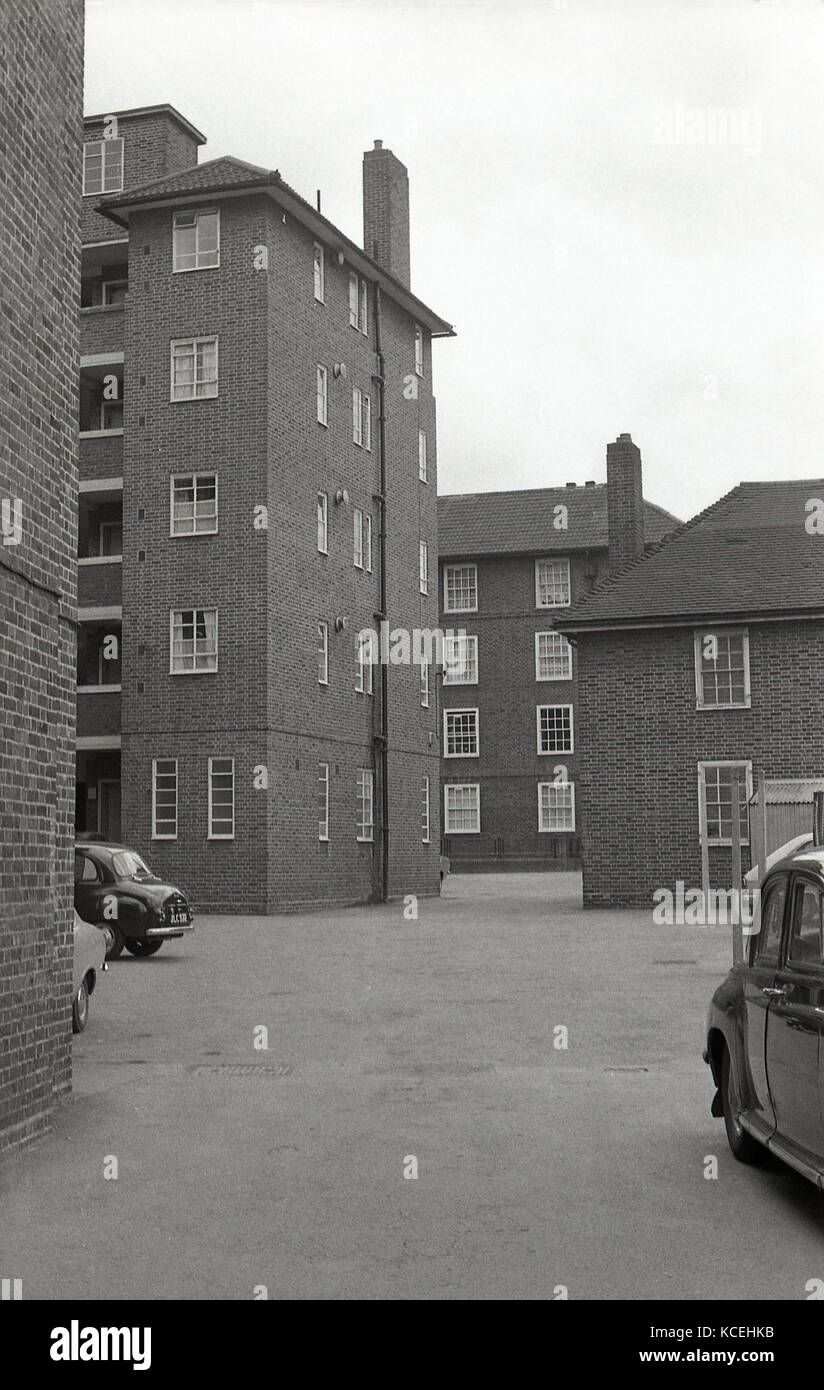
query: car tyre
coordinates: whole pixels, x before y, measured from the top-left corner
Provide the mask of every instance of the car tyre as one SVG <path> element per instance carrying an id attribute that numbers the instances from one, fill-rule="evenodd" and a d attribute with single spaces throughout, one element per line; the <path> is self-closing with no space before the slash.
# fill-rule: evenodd
<path id="1" fill-rule="evenodd" d="M 725 1047 L 722 1060 L 721 1077 L 721 1096 L 724 1120 L 729 1147 L 737 1160 L 746 1164 L 756 1164 L 763 1161 L 766 1152 L 763 1146 L 744 1129 L 740 1122 L 729 1048 Z"/>
<path id="2" fill-rule="evenodd" d="M 156 940 L 134 939 L 126 939 L 125 942 L 126 949 L 135 957 L 148 957 L 154 954 L 159 950 L 163 943 L 162 939 Z"/>
<path id="3" fill-rule="evenodd" d="M 72 1006 L 72 1032 L 78 1034 L 84 1031 L 88 1020 L 89 1010 L 89 989 L 86 976 L 84 977 L 74 998 Z"/>
<path id="4" fill-rule="evenodd" d="M 106 953 L 106 961 L 113 960 L 120 956 L 126 944 L 126 939 L 120 927 L 116 923 L 112 922 L 107 924 L 109 932 L 111 933 L 111 942 L 108 947 Z"/>

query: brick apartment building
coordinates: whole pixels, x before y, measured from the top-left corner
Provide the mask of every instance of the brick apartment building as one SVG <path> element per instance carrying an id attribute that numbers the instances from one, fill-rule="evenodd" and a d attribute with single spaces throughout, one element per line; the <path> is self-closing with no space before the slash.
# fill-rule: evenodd
<path id="1" fill-rule="evenodd" d="M 120 838 L 142 851 L 156 870 L 188 891 L 202 910 L 253 911 L 437 891 L 440 823 L 435 712 L 415 666 L 371 666 L 359 656 L 356 634 L 385 620 L 394 628 L 436 627 L 436 458 L 431 339 L 453 333 L 409 288 L 409 206 L 406 168 L 378 141 L 363 157 L 364 252 L 273 172 L 230 157 L 197 164 L 202 134 L 172 107 L 161 105 L 91 117 L 85 123 L 80 387 L 79 680 L 77 711 L 77 822 L 79 830 Z"/>
<path id="2" fill-rule="evenodd" d="M 578 671 L 578 727 L 582 734 L 578 772 L 582 800 L 583 884 L 585 906 L 651 904 L 657 888 L 702 887 L 702 835 L 711 888 L 732 887 L 733 779 L 737 780 L 744 869 L 751 860 L 749 803 L 755 770 L 770 780 L 793 779 L 806 786 L 824 774 L 824 538 L 815 528 L 824 512 L 824 480 L 741 483 L 622 574 L 606 581 L 558 621 L 575 648 Z"/>
<path id="3" fill-rule="evenodd" d="M 0 199 L 0 698 L 0 1054 L 0 1148 L 29 1139 L 46 1127 L 56 1099 L 71 1083 L 72 875 L 77 466 L 75 408 L 78 336 L 75 297 L 79 288 L 79 232 L 77 202 L 80 176 L 83 50 L 83 0 L 4 0 L 0 8 L 0 126 L 4 139 Z"/>
<path id="4" fill-rule="evenodd" d="M 607 483 L 507 492 L 444 496 L 439 501 L 442 629 L 466 634 L 450 640 L 442 694 L 442 769 L 445 848 L 457 870 L 568 869 L 580 864 L 579 825 L 582 803 L 578 769 L 587 739 L 577 715 L 581 681 L 573 648 L 556 628 L 564 612 L 587 595 L 608 570 L 622 568 L 679 524 L 671 515 L 642 498 L 640 454 L 627 435 L 607 447 Z"/>

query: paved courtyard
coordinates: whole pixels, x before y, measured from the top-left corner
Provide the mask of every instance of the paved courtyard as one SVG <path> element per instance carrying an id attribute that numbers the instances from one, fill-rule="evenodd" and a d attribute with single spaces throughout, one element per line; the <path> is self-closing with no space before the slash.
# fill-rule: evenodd
<path id="1" fill-rule="evenodd" d="M 402 905 L 272 918 L 201 917 L 194 938 L 166 945 L 154 959 L 114 961 L 92 1000 L 90 1027 L 74 1042 L 75 1088 L 48 1137 L 0 1162 L 0 1275 L 23 1280 L 23 1298 L 250 1299 L 264 1286 L 270 1298 L 481 1299 L 551 1298 L 563 1287 L 573 1299 L 804 1298 L 807 1280 L 824 1277 L 824 1206 L 813 1188 L 781 1165 L 746 1170 L 729 1156 L 721 1123 L 710 1118 L 711 1085 L 700 1055 L 706 1003 L 731 954 L 724 928 L 658 928 L 644 911 L 582 912 L 576 875 L 454 876 L 439 901 L 420 901 L 418 920 L 405 920 Z M 704 1159 L 716 1154 L 718 1180 L 704 1178 Z M 268 1030 L 268 1051 L 253 1047 L 260 1028 Z"/>

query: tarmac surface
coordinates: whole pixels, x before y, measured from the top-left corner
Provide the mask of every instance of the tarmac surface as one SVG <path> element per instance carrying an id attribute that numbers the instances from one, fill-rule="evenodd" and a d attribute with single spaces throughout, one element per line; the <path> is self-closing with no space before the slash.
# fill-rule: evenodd
<path id="1" fill-rule="evenodd" d="M 711 1118 L 712 1083 L 701 1056 L 706 1005 L 732 954 L 726 928 L 658 927 L 644 910 L 583 912 L 577 874 L 453 876 L 440 900 L 420 900 L 418 920 L 405 920 L 403 904 L 270 918 L 202 917 L 191 938 L 169 943 L 153 958 L 115 960 L 92 996 L 89 1028 L 74 1041 L 74 1091 L 44 1139 L 0 1159 L 0 1276 L 23 1279 L 23 1299 L 732 1299 L 805 1299 L 808 1280 L 824 1278 L 824 1201 L 810 1184 L 775 1161 L 755 1170 L 733 1160 L 720 1123 Z M 714 1154 L 719 1176 L 704 1176 Z"/>

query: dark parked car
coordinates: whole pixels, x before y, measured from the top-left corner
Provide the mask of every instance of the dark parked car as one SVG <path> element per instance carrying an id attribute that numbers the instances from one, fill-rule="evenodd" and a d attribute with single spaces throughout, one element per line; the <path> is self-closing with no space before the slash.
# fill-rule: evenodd
<path id="1" fill-rule="evenodd" d="M 718 1090 L 712 1104 L 712 1115 L 723 1116 L 732 1153 L 743 1163 L 758 1162 L 768 1150 L 824 1189 L 824 1119 L 821 1102 L 824 1071 L 824 934 L 821 923 L 824 900 L 824 847 L 812 846 L 793 850 L 769 869 L 762 887 L 760 928 L 744 939 L 744 961 L 734 965 L 713 996 L 709 1011 L 705 1054 Z"/>
<path id="2" fill-rule="evenodd" d="M 112 938 L 105 958 L 112 959 L 120 955 L 124 947 L 135 956 L 149 956 L 158 951 L 165 940 L 182 936 L 193 929 L 193 912 L 182 891 L 156 878 L 137 851 L 117 844 L 79 840 L 75 846 L 75 909 L 86 922 L 109 928 Z"/>

